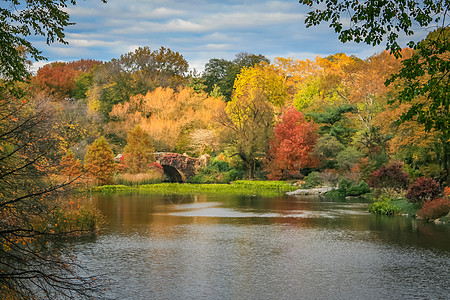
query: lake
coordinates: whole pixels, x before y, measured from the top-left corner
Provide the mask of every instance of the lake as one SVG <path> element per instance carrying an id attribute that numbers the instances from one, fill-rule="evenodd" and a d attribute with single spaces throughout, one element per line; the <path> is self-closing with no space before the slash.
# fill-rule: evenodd
<path id="1" fill-rule="evenodd" d="M 74 249 L 81 263 L 93 274 L 100 274 L 109 280 L 106 297 L 114 299 L 450 299 L 450 228 L 401 216 L 392 217 L 371 215 L 367 211 L 367 204 L 355 200 L 342 202 L 313 197 L 284 196 L 271 198 L 252 196 L 194 196 L 100 195 L 90 199 L 105 215 L 108 223 L 102 233 L 93 240 L 76 244 Z"/>

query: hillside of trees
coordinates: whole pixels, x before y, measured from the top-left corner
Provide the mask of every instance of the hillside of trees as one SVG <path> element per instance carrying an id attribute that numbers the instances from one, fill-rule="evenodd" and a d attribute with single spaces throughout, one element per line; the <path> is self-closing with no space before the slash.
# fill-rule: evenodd
<path id="1" fill-rule="evenodd" d="M 53 118 L 53 133 L 59 141 L 55 155 L 64 156 L 70 153 L 83 165 L 90 145 L 103 136 L 114 156 L 130 151 L 126 137 L 137 125 L 144 132 L 152 151 L 184 153 L 197 158 L 206 153 L 212 157 L 212 162 L 219 160 L 235 171 L 236 178 L 285 179 L 301 179 L 313 172 L 319 172 L 330 179 L 348 178 L 355 181 L 368 178 L 373 171 L 395 162 L 401 162 L 404 170 L 414 179 L 424 176 L 443 182 L 448 181 L 448 142 L 442 138 L 443 132 L 413 118 L 400 122 L 401 118 L 415 103 L 401 103 L 395 100 L 405 83 L 400 78 L 387 86 L 386 81 L 401 70 L 403 61 L 413 56 L 414 50 L 404 48 L 400 59 L 386 52 L 378 53 L 364 60 L 341 53 L 313 60 L 298 60 L 291 58 L 277 58 L 272 62 L 262 55 L 239 53 L 233 61 L 215 58 L 208 61 L 202 74 L 188 71 L 188 63 L 180 53 L 163 47 L 155 51 L 144 47 L 107 62 L 101 62 L 87 59 L 68 63 L 56 62 L 44 66 L 21 88 L 29 90 L 23 101 L 48 106 Z M 424 102 L 425 95 L 413 101 Z"/>

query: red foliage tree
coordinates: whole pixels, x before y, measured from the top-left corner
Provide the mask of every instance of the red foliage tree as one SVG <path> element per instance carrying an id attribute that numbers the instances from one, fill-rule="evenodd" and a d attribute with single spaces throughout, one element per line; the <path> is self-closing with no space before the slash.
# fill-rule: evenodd
<path id="1" fill-rule="evenodd" d="M 47 92 L 57 98 L 62 98 L 69 97 L 75 88 L 76 87 L 75 82 L 78 76 L 83 73 L 89 71 L 94 67 L 100 64 L 101 62 L 93 60 L 79 60 L 68 63 L 62 62 L 56 62 L 46 65 L 39 69 L 35 78 L 34 81 L 38 88 Z"/>
<path id="2" fill-rule="evenodd" d="M 433 200 L 437 198 L 441 192 L 441 189 L 439 183 L 431 178 L 422 177 L 417 179 L 414 183 L 410 185 L 406 194 L 406 198 L 407 198 L 409 202 L 416 203 L 423 203 L 427 201 Z"/>
<path id="3" fill-rule="evenodd" d="M 409 174 L 403 171 L 403 165 L 400 163 L 394 163 L 388 166 L 383 166 L 378 169 L 370 174 L 370 178 L 367 181 L 370 187 L 375 188 L 391 188 L 396 190 L 400 190 L 405 189 L 408 187 L 410 180 Z"/>
<path id="4" fill-rule="evenodd" d="M 77 71 L 70 67 L 64 62 L 55 62 L 44 66 L 38 70 L 36 78 L 37 86 L 41 89 L 49 93 L 58 97 L 68 97 L 70 91 L 75 88 L 75 78 L 82 72 Z"/>
<path id="5" fill-rule="evenodd" d="M 424 203 L 421 210 L 417 213 L 423 218 L 429 220 L 433 220 L 441 217 L 447 215 L 450 211 L 450 198 L 446 197 L 444 198 L 439 198 L 432 200 L 430 200 Z"/>
<path id="6" fill-rule="evenodd" d="M 297 172 L 302 168 L 309 167 L 313 167 L 317 165 L 317 159 L 311 155 L 318 138 L 317 131 L 317 127 L 311 122 L 305 121 L 302 113 L 293 108 L 288 108 L 285 112 L 280 123 L 275 126 L 274 133 L 274 137 L 271 142 L 266 164 L 266 171 L 268 171 L 268 178 L 272 180 L 280 179 L 286 175 L 291 175 Z"/>

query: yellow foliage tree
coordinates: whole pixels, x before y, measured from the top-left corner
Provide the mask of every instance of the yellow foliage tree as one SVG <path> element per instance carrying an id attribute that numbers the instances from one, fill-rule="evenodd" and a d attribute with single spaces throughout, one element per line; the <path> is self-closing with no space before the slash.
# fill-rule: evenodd
<path id="1" fill-rule="evenodd" d="M 256 166 L 256 161 L 264 157 L 268 146 L 268 142 L 271 135 L 276 109 L 281 109 L 288 97 L 282 76 L 279 75 L 275 67 L 267 64 L 261 64 L 251 68 L 243 68 L 237 78 L 234 85 L 235 89 L 232 99 L 227 105 L 226 110 L 221 119 L 224 129 L 223 136 L 233 147 L 236 155 L 240 157 L 246 166 L 249 178 L 253 178 Z"/>
<path id="2" fill-rule="evenodd" d="M 112 150 L 109 147 L 106 140 L 103 136 L 98 139 L 92 144 L 87 147 L 87 152 L 85 156 L 85 168 L 93 178 L 97 180 L 101 184 L 109 184 L 113 183 L 113 176 L 117 169 Z"/>
<path id="3" fill-rule="evenodd" d="M 225 104 L 220 98 L 211 97 L 204 93 L 197 93 L 192 88 L 186 87 L 177 91 L 170 88 L 164 88 L 160 87 L 144 95 L 139 95 L 132 97 L 124 103 L 115 105 L 112 110 L 110 115 L 112 120 L 106 129 L 122 136 L 137 125 L 149 134 L 150 138 L 154 143 L 155 148 L 159 151 L 174 151 L 182 138 L 194 130 L 199 129 L 210 129 L 217 115 L 219 110 L 224 108 Z"/>
<path id="4" fill-rule="evenodd" d="M 124 150 L 123 163 L 127 172 L 133 174 L 146 173 L 150 168 L 150 164 L 155 161 L 153 144 L 150 139 L 149 134 L 142 129 L 138 124 L 136 127 L 128 133 L 127 138 L 127 144 Z"/>
<path id="5" fill-rule="evenodd" d="M 288 95 L 286 87 L 284 83 L 284 78 L 278 73 L 277 68 L 273 65 L 263 63 L 249 68 L 246 67 L 242 68 L 240 74 L 238 74 L 234 84 L 234 92 L 232 100 L 238 100 L 244 98 L 251 100 L 256 98 L 263 97 L 265 101 L 267 101 L 275 106 L 280 107 L 284 105 Z"/>

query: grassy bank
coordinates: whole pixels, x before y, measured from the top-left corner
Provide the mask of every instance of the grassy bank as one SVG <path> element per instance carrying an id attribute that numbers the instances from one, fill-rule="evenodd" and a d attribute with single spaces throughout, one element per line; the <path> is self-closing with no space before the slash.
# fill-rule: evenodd
<path id="1" fill-rule="evenodd" d="M 135 186 L 115 185 L 110 185 L 100 186 L 93 189 L 95 192 L 104 193 L 139 193 L 163 195 L 172 195 L 176 194 L 180 195 L 199 194 L 227 194 L 250 195 L 275 196 L 283 194 L 289 191 L 297 190 L 297 188 L 285 182 L 277 181 L 252 181 L 241 180 L 233 182 L 232 184 L 202 184 L 170 183 L 151 184 Z"/>

